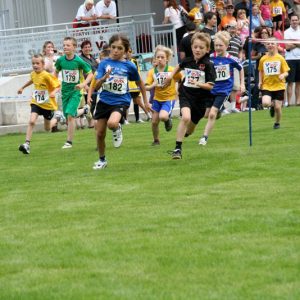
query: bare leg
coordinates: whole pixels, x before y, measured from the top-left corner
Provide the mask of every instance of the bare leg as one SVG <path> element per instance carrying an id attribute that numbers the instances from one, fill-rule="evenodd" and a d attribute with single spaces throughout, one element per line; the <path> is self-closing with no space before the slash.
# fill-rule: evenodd
<path id="1" fill-rule="evenodd" d="M 206 136 L 208 137 L 212 130 L 214 126 L 216 119 L 217 114 L 219 110 L 219 109 L 213 106 L 212 106 L 210 110 L 210 112 L 208 117 L 208 121 L 205 127 L 204 132 L 204 136 Z"/>
<path id="2" fill-rule="evenodd" d="M 287 97 L 288 105 L 290 106 L 292 103 L 293 85 L 293 82 L 289 82 L 287 86 Z"/>
<path id="3" fill-rule="evenodd" d="M 33 112 L 32 112 L 30 116 L 29 124 L 28 125 L 26 135 L 26 141 L 30 141 L 32 137 L 33 129 L 35 125 L 38 118 L 38 114 Z"/>
<path id="4" fill-rule="evenodd" d="M 296 100 L 295 98 L 296 104 L 296 105 L 300 105 L 300 82 L 296 82 L 295 87 L 295 94 Z"/>
<path id="5" fill-rule="evenodd" d="M 183 139 L 185 135 L 186 131 L 191 119 L 191 113 L 190 108 L 186 107 L 183 107 L 181 110 L 182 117 L 181 117 L 177 130 L 176 141 L 181 142 L 182 142 Z"/>
<path id="6" fill-rule="evenodd" d="M 73 140 L 75 129 L 75 118 L 69 115 L 68 116 L 68 122 L 67 137 L 67 141 L 68 141 L 72 142 Z"/>
<path id="7" fill-rule="evenodd" d="M 105 141 L 107 125 L 107 120 L 105 119 L 101 119 L 96 122 L 95 121 L 96 136 L 98 152 L 99 152 L 99 157 L 101 157 L 105 156 L 105 148 L 106 146 Z"/>
<path id="8" fill-rule="evenodd" d="M 154 141 L 158 141 L 159 139 L 159 123 L 160 121 L 159 117 L 159 113 L 155 111 L 154 111 L 152 115 L 152 132 Z"/>

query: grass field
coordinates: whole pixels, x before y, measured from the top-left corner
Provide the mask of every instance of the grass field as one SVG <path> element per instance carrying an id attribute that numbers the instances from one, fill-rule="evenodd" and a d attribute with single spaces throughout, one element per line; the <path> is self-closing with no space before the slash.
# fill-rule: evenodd
<path id="1" fill-rule="evenodd" d="M 300 154 L 300 108 L 288 108 L 283 111 L 282 129 L 272 130 L 273 121 L 265 110 L 253 113 L 253 146 L 249 147 L 247 113 L 221 117 L 206 147 L 200 147 L 197 142 L 203 130 L 204 122 L 199 124 L 196 134 L 187 138 L 183 145 L 183 160 L 172 161 L 166 151 L 174 148 L 177 119 L 173 131 L 167 133 L 161 128 L 161 146 L 152 148 L 150 124 L 134 124 L 124 127 L 124 142 L 121 148 L 114 150 L 108 131 L 107 148 L 108 168 L 96 171 L 91 169 L 97 158 L 92 130 L 77 131 L 73 149 L 61 150 L 67 133 L 48 134 L 44 133 L 34 134 L 30 153 L 27 157 L 18 151 L 18 145 L 24 141 L 24 135 L 0 136 L 1 163 L 0 178 L 0 299 L 231 299 L 300 299 Z"/>

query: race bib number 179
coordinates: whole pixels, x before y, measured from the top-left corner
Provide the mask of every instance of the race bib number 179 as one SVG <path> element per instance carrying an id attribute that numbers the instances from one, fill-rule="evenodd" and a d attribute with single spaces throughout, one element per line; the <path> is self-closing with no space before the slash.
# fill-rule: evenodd
<path id="1" fill-rule="evenodd" d="M 78 83 L 79 81 L 79 70 L 62 70 L 63 76 L 63 82 L 68 83 Z"/>

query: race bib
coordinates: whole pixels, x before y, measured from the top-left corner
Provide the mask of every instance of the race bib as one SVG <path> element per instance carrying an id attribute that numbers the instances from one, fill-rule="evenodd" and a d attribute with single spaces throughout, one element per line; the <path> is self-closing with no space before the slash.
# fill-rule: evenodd
<path id="1" fill-rule="evenodd" d="M 279 61 L 275 61 L 273 62 L 265 62 L 263 66 L 264 67 L 264 71 L 265 75 L 269 76 L 272 75 L 279 75 L 280 73 L 281 66 L 281 62 Z"/>
<path id="2" fill-rule="evenodd" d="M 190 69 L 186 68 L 184 71 L 185 73 L 185 77 L 184 86 L 194 88 L 199 88 L 201 87 L 197 86 L 197 83 L 205 83 L 205 72 L 200 70 Z"/>
<path id="3" fill-rule="evenodd" d="M 62 70 L 63 78 L 63 82 L 68 83 L 76 83 L 76 85 L 79 81 L 79 70 Z"/>
<path id="4" fill-rule="evenodd" d="M 230 78 L 230 65 L 228 64 L 224 65 L 215 65 L 216 77 L 216 81 L 221 81 L 226 80 Z"/>
<path id="5" fill-rule="evenodd" d="M 273 15 L 282 15 L 282 7 L 273 7 Z"/>
<path id="6" fill-rule="evenodd" d="M 125 94 L 127 93 L 127 89 L 128 83 L 127 77 L 123 76 L 113 75 L 103 84 L 103 90 L 105 90 L 115 94 Z"/>
<path id="7" fill-rule="evenodd" d="M 37 102 L 35 103 L 41 104 L 48 103 L 49 101 L 49 94 L 47 90 L 34 90 L 33 93 L 33 97 L 32 95 L 33 99 Z"/>
<path id="8" fill-rule="evenodd" d="M 195 15 L 194 19 L 196 20 L 200 20 L 203 19 L 203 14 L 201 12 L 197 12 Z"/>
<path id="9" fill-rule="evenodd" d="M 168 72 L 159 72 L 155 74 L 154 74 L 156 82 L 157 82 L 157 86 L 160 87 L 162 87 L 164 84 L 166 79 L 170 73 Z"/>

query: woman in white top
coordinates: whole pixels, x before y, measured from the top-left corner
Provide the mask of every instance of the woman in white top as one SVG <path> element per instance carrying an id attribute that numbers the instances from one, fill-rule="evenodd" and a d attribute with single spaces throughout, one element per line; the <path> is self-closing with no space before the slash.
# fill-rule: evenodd
<path id="1" fill-rule="evenodd" d="M 163 24 L 171 23 L 175 25 L 174 26 L 176 30 L 176 34 L 177 46 L 179 46 L 179 44 L 183 36 L 186 32 L 186 28 L 183 22 L 182 22 L 180 10 L 182 9 L 183 10 L 187 13 L 184 9 L 184 8 L 178 5 L 177 6 L 176 0 L 164 0 L 164 5 L 165 9 L 164 16 Z"/>

